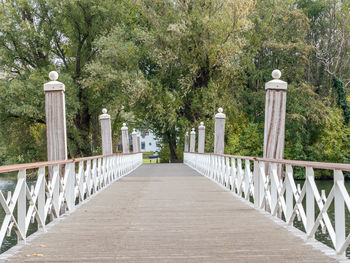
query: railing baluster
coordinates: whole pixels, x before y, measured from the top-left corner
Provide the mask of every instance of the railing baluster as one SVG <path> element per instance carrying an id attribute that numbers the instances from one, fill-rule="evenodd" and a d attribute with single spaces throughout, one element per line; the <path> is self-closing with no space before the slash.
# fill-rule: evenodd
<path id="1" fill-rule="evenodd" d="M 250 194 L 249 195 L 250 178 L 250 162 L 249 160 L 245 160 L 245 170 L 244 175 L 245 179 L 244 186 L 244 195 L 246 200 L 249 200 Z"/>
<path id="2" fill-rule="evenodd" d="M 37 209 L 38 211 L 38 215 L 40 218 L 42 222 L 42 225 L 38 224 L 38 227 L 45 229 L 45 220 L 44 222 L 45 216 L 45 173 L 45 167 L 40 167 L 38 173 L 37 185 L 38 187 L 38 195 L 37 199 L 38 201 L 38 205 Z"/>
<path id="3" fill-rule="evenodd" d="M 344 252 L 340 251 L 342 246 L 345 241 L 345 215 L 344 202 L 344 198 L 340 189 L 339 185 L 344 185 L 344 177 L 342 171 L 336 170 L 334 170 L 334 207 L 335 225 L 336 241 L 335 248 L 338 254 L 340 254 L 338 253 L 344 254 Z"/>
<path id="4" fill-rule="evenodd" d="M 270 163 L 269 165 L 270 169 L 268 169 L 268 170 L 270 174 L 268 175 L 270 178 L 270 186 L 271 204 L 271 213 L 274 215 L 276 215 L 277 205 L 277 184 L 276 180 L 277 174 L 277 165 L 274 163 Z"/>
<path id="5" fill-rule="evenodd" d="M 25 222 L 26 218 L 26 170 L 20 170 L 18 174 L 18 179 L 17 183 L 19 186 L 18 196 L 17 201 L 17 220 L 18 230 L 20 233 L 20 235 L 17 235 L 18 239 L 18 242 L 23 240 L 24 241 L 25 241 L 26 235 L 26 226 Z M 16 191 L 14 195 L 15 197 L 16 193 Z"/>
<path id="6" fill-rule="evenodd" d="M 308 235 L 311 231 L 315 222 L 315 212 L 314 195 L 312 190 L 311 183 L 314 179 L 314 172 L 312 168 L 310 167 L 306 167 L 306 182 L 305 180 L 306 188 L 306 220 L 307 218 L 306 227 L 306 231 Z"/>
<path id="7" fill-rule="evenodd" d="M 293 191 L 291 183 L 290 184 L 291 180 L 294 180 L 293 175 L 293 170 L 291 165 L 287 165 L 286 168 L 286 175 L 285 179 L 286 189 L 286 221 L 288 222 L 290 219 L 292 215 L 293 211 Z M 293 225 L 293 222 L 291 222 L 291 225 Z"/>

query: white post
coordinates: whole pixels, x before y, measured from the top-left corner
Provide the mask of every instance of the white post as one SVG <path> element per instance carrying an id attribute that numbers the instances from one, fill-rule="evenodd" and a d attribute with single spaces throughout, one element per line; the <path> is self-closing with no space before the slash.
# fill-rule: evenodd
<path id="1" fill-rule="evenodd" d="M 311 183 L 314 181 L 314 173 L 313 168 L 309 167 L 306 167 L 306 178 L 305 182 L 306 186 L 306 225 L 306 231 L 307 235 L 309 235 L 313 227 L 315 220 L 315 201 Z M 314 237 L 313 235 L 312 238 Z"/>
<path id="2" fill-rule="evenodd" d="M 109 114 L 107 114 L 107 109 L 103 109 L 102 112 L 103 114 L 99 116 L 100 120 L 101 127 L 102 147 L 102 154 L 112 154 L 112 144 L 111 125 L 111 118 Z"/>
<path id="3" fill-rule="evenodd" d="M 284 149 L 285 127 L 286 103 L 286 99 L 287 83 L 279 79 L 281 77 L 281 73 L 279 70 L 275 70 L 272 72 L 272 76 L 274 79 L 266 83 L 265 88 L 267 90 L 266 94 L 265 113 L 264 141 L 264 152 L 263 154 L 264 158 L 277 159 L 283 159 Z M 279 178 L 283 177 L 282 176 L 282 166 L 279 164 L 278 173 Z"/>
<path id="4" fill-rule="evenodd" d="M 17 222 L 19 230 L 23 236 L 23 240 L 25 240 L 26 234 L 26 183 L 26 170 L 22 170 L 18 172 L 17 179 L 18 177 L 17 185 L 20 185 L 17 202 Z M 22 240 L 19 235 L 17 235 L 18 239 L 18 242 Z M 14 194 L 16 194 L 17 186 Z"/>
<path id="5" fill-rule="evenodd" d="M 214 153 L 217 154 L 223 154 L 224 152 L 224 144 L 225 124 L 225 120 L 226 116 L 223 112 L 223 109 L 219 107 L 218 112 L 215 116 L 215 128 L 214 147 Z"/>
<path id="6" fill-rule="evenodd" d="M 254 208 L 258 209 L 259 207 L 260 202 L 259 197 L 260 197 L 259 190 L 260 190 L 259 183 L 260 182 L 259 177 L 259 165 L 258 161 L 254 161 L 254 170 L 253 174 L 254 190 Z"/>
<path id="7" fill-rule="evenodd" d="M 198 128 L 198 153 L 204 153 L 205 147 L 205 127 L 203 122 L 200 122 L 200 126 Z"/>
<path id="8" fill-rule="evenodd" d="M 195 152 L 195 143 L 196 133 L 194 128 L 192 128 L 192 130 L 190 134 L 190 152 Z"/>
<path id="9" fill-rule="evenodd" d="M 141 152 L 141 146 L 140 135 L 138 135 L 137 138 L 137 142 L 138 152 Z"/>
<path id="10" fill-rule="evenodd" d="M 123 123 L 123 127 L 121 128 L 122 134 L 122 143 L 123 153 L 129 153 L 129 142 L 128 131 L 128 127 L 126 127 L 126 123 Z"/>
<path id="11" fill-rule="evenodd" d="M 66 126 L 65 103 L 65 85 L 62 83 L 57 81 L 58 77 L 58 73 L 55 71 L 51 71 L 49 74 L 50 82 L 44 84 L 45 100 L 46 121 L 47 139 L 47 157 L 48 161 L 65 160 L 67 159 L 67 143 Z"/>
<path id="12" fill-rule="evenodd" d="M 184 150 L 184 152 L 188 152 L 189 150 L 189 135 L 187 131 L 185 134 Z"/>
<path id="13" fill-rule="evenodd" d="M 133 151 L 134 153 L 138 152 L 137 143 L 137 134 L 136 129 L 133 129 L 132 135 L 132 139 Z"/>
<path id="14" fill-rule="evenodd" d="M 345 190 L 344 181 L 344 177 L 342 171 L 338 170 L 334 170 L 334 198 L 335 228 L 336 240 L 335 249 L 337 252 L 337 254 L 344 254 L 344 252 L 340 251 L 345 241 L 346 234 L 345 229 L 345 215 L 344 198 L 341 190 Z"/>

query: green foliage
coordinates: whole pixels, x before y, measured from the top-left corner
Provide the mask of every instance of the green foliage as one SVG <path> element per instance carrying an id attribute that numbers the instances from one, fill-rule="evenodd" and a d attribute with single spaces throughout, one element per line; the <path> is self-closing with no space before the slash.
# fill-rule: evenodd
<path id="1" fill-rule="evenodd" d="M 113 141 L 120 141 L 120 128 L 123 122 L 127 122 L 129 128 L 150 128 L 163 142 L 160 158 L 163 162 L 181 160 L 185 133 L 203 121 L 206 127 L 206 152 L 213 152 L 214 117 L 218 107 L 223 107 L 227 116 L 226 125 L 225 152 L 240 155 L 261 156 L 263 151 L 265 98 L 264 84 L 271 79 L 272 69 L 279 68 L 282 72 L 282 79 L 288 82 L 285 142 L 285 158 L 334 162 L 349 162 L 350 152 L 349 106 L 347 102 L 350 68 L 350 12 L 348 1 L 334 0 L 277 0 L 272 1 L 246 0 L 198 0 L 182 1 L 178 0 L 82 1 L 5 0 L 0 2 L 0 67 L 8 76 L 0 82 L 0 146 L 3 150 L 0 161 L 19 162 L 45 159 L 45 129 L 43 84 L 50 70 L 56 69 L 60 70 L 60 80 L 66 84 L 68 142 L 69 156 L 89 155 L 101 152 L 98 115 L 105 106 L 112 117 Z"/>
<path id="2" fill-rule="evenodd" d="M 117 26 L 109 36 L 101 38 L 96 44 L 100 51 L 98 59 L 89 66 L 90 77 L 87 81 L 87 85 L 97 86 L 97 92 L 107 89 L 109 94 L 117 94 L 111 98 L 119 101 L 114 104 L 123 106 L 133 111 L 138 123 L 152 129 L 162 140 L 164 144 L 168 144 L 172 161 L 182 157 L 178 153 L 177 140 L 179 132 L 190 128 L 193 124 L 198 125 L 200 120 L 206 120 L 211 119 L 218 105 L 227 101 L 224 94 L 234 89 L 240 68 L 238 58 L 242 50 L 241 34 L 250 28 L 246 18 L 252 3 L 248 1 L 192 1 L 186 2 L 174 1 L 139 1 L 135 3 L 138 19 L 137 24 L 132 27 L 121 25 Z"/>
<path id="3" fill-rule="evenodd" d="M 333 78 L 333 86 L 337 93 L 337 102 L 338 104 L 341 108 L 343 112 L 344 118 L 346 124 L 349 123 L 350 117 L 350 112 L 349 108 L 347 104 L 347 98 L 346 93 L 344 89 L 344 85 L 338 78 L 334 77 Z"/>
<path id="4" fill-rule="evenodd" d="M 91 87 L 82 87 L 82 79 L 86 77 L 85 66 L 95 58 L 98 50 L 93 46 L 93 42 L 98 38 L 109 33 L 115 24 L 122 19 L 126 23 L 129 12 L 125 9 L 122 1 L 106 0 L 89 1 L 72 0 L 57 1 L 29 0 L 0 1 L 0 70 L 5 73 L 6 78 L 0 82 L 0 134 L 2 134 L 4 148 L 9 162 L 19 162 L 46 159 L 45 138 L 44 97 L 43 84 L 48 81 L 48 72 L 52 70 L 60 71 L 59 80 L 66 85 L 66 92 L 68 143 L 69 156 L 74 157 L 98 152 L 99 134 L 98 119 L 103 103 L 102 98 L 93 97 L 94 101 L 90 100 L 90 95 L 95 93 Z M 38 132 L 43 140 L 37 141 Z M 7 138 L 12 139 L 7 144 Z"/>

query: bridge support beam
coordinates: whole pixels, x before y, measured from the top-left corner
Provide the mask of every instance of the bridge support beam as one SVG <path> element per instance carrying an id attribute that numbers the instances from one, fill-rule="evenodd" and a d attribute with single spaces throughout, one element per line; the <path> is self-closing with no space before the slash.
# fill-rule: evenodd
<path id="1" fill-rule="evenodd" d="M 200 126 L 198 128 L 198 153 L 204 153 L 205 145 L 205 127 L 203 122 L 200 122 Z"/>
<path id="2" fill-rule="evenodd" d="M 275 70 L 272 72 L 272 76 L 274 79 L 266 83 L 265 87 L 266 91 L 265 116 L 264 139 L 264 151 L 263 156 L 264 158 L 279 159 L 283 159 L 284 151 L 285 129 L 286 101 L 287 83 L 279 79 L 281 77 L 281 73 L 279 70 Z M 278 175 L 281 179 L 282 175 L 282 167 L 283 166 L 279 165 L 278 170 Z"/>
<path id="3" fill-rule="evenodd" d="M 109 114 L 107 114 L 107 109 L 103 109 L 102 112 L 103 114 L 99 116 L 100 120 L 101 129 L 102 145 L 102 154 L 112 154 L 113 152 L 112 147 L 112 143 L 111 124 L 111 118 Z"/>
<path id="4" fill-rule="evenodd" d="M 196 135 L 195 129 L 193 127 L 192 130 L 190 134 L 190 152 L 195 152 Z"/>
<path id="5" fill-rule="evenodd" d="M 217 154 L 224 154 L 224 144 L 225 126 L 225 122 L 226 116 L 223 112 L 223 109 L 219 107 L 218 112 L 215 116 L 215 128 L 214 147 L 214 153 Z"/>
<path id="6" fill-rule="evenodd" d="M 55 71 L 51 71 L 49 74 L 50 81 L 44 84 L 45 100 L 46 127 L 47 143 L 47 157 L 48 161 L 67 160 L 67 140 L 66 125 L 65 102 L 65 85 L 57 80 L 58 78 L 58 73 Z M 53 177 L 52 176 L 52 169 L 49 169 L 49 178 Z M 63 175 L 62 168 L 59 174 Z"/>
<path id="7" fill-rule="evenodd" d="M 123 123 L 123 127 L 121 128 L 122 134 L 122 145 L 123 153 L 129 153 L 129 143 L 128 126 L 127 128 L 126 123 Z"/>

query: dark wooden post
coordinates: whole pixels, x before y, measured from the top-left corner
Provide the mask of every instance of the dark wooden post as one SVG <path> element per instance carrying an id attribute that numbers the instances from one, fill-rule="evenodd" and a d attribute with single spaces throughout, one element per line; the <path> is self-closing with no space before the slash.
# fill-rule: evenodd
<path id="1" fill-rule="evenodd" d="M 111 124 L 111 119 L 109 114 L 107 114 L 107 109 L 103 109 L 102 112 L 104 114 L 100 115 L 101 132 L 102 142 L 102 154 L 112 154 L 113 152 L 112 147 L 112 143 Z"/>
<path id="2" fill-rule="evenodd" d="M 123 127 L 121 128 L 122 134 L 122 143 L 123 153 L 129 153 L 129 142 L 128 127 L 127 128 L 126 123 L 123 123 Z"/>
<path id="3" fill-rule="evenodd" d="M 50 81 L 44 84 L 45 100 L 46 125 L 47 145 L 47 157 L 48 161 L 67 160 L 67 141 L 66 126 L 65 103 L 65 85 L 57 80 L 58 78 L 58 73 L 55 71 L 51 71 L 49 74 Z M 49 168 L 49 178 L 53 177 L 52 176 L 52 170 L 53 169 Z M 60 175 L 63 175 L 63 170 L 61 166 L 60 171 Z"/>
<path id="4" fill-rule="evenodd" d="M 215 128 L 214 147 L 214 153 L 219 154 L 223 154 L 224 152 L 224 144 L 225 124 L 225 120 L 226 116 L 223 112 L 223 109 L 219 107 L 218 112 L 215 116 Z"/>
<path id="5" fill-rule="evenodd" d="M 192 128 L 192 130 L 190 134 L 190 152 L 195 152 L 196 133 L 194 128 Z"/>
<path id="6" fill-rule="evenodd" d="M 200 126 L 198 128 L 198 153 L 204 153 L 205 145 L 205 129 L 204 122 L 200 122 Z"/>
<path id="7" fill-rule="evenodd" d="M 272 76 L 274 79 L 266 83 L 265 87 L 266 91 L 265 116 L 264 139 L 264 158 L 279 159 L 283 159 L 284 153 L 285 127 L 286 105 L 286 99 L 287 83 L 279 79 L 281 77 L 281 73 L 279 70 L 275 70 L 272 72 Z M 280 178 L 282 177 L 282 167 L 283 166 L 279 165 L 278 173 Z"/>

